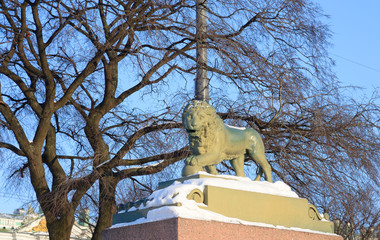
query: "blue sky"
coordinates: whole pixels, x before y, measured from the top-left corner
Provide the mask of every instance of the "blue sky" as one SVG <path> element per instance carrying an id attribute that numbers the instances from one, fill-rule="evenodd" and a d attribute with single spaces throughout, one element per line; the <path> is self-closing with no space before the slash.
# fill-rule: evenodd
<path id="1" fill-rule="evenodd" d="M 378 20 L 380 5 L 380 0 L 366 0 L 362 1 L 352 0 L 318 0 L 318 2 L 326 14 L 330 15 L 330 18 L 326 21 L 333 33 L 333 38 L 330 40 L 333 45 L 330 50 L 330 55 L 336 62 L 335 71 L 339 80 L 344 85 L 350 85 L 359 86 L 365 88 L 358 94 L 369 96 L 375 88 L 380 88 L 380 25 Z"/>
<path id="2" fill-rule="evenodd" d="M 360 99 L 364 96 L 369 97 L 376 88 L 380 88 L 380 24 L 377 18 L 379 14 L 380 4 L 380 0 L 366 0 L 362 1 L 352 0 L 317 0 L 326 14 L 330 15 L 330 19 L 325 19 L 326 23 L 330 25 L 333 35 L 331 42 L 333 45 L 330 49 L 331 56 L 336 62 L 335 71 L 339 80 L 341 81 L 342 85 L 348 86 L 350 85 L 362 87 L 362 90 L 347 90 L 348 94 L 353 93 Z M 16 191 L 18 195 L 7 193 L 3 183 L 0 183 L 0 213 L 12 213 L 14 209 L 21 207 L 27 201 L 22 191 Z"/>

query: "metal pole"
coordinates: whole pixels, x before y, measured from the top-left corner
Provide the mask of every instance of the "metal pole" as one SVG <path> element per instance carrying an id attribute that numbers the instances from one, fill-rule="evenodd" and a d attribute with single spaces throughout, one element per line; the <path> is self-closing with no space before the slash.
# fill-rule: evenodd
<path id="1" fill-rule="evenodd" d="M 195 99 L 204 101 L 208 102 L 209 98 L 209 81 L 207 77 L 207 68 L 206 70 L 207 62 L 207 45 L 206 40 L 207 40 L 206 36 L 207 30 L 207 11 L 206 7 L 207 3 L 207 0 L 196 0 L 197 8 L 196 7 L 197 15 L 197 28 L 196 32 L 197 44 L 197 70 L 195 82 Z"/>

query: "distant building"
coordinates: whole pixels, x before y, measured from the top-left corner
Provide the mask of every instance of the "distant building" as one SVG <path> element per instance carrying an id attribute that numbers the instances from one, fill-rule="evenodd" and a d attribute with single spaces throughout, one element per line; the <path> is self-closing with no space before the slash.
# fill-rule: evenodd
<path id="1" fill-rule="evenodd" d="M 14 214 L 17 215 L 24 215 L 25 214 L 25 210 L 23 208 L 19 208 L 15 210 L 14 209 Z"/>
<path id="2" fill-rule="evenodd" d="M 13 214 L 4 214 L 0 213 L 0 240 L 16 240 L 20 239 L 25 240 L 49 240 L 48 231 L 46 224 L 46 219 L 42 213 L 37 214 L 29 205 L 25 215 L 25 209 L 16 209 Z M 92 232 L 89 226 L 81 221 L 79 223 L 75 222 L 72 230 L 70 240 L 78 240 L 91 239 L 92 235 Z M 81 217 L 85 219 L 86 215 L 82 213 Z M 85 213 L 89 213 L 86 210 Z"/>
<path id="3" fill-rule="evenodd" d="M 19 239 L 26 239 L 30 240 L 39 239 L 44 239 L 43 236 L 45 236 L 47 240 L 48 238 L 48 230 L 46 226 L 46 220 L 44 216 L 42 216 L 25 225 L 15 231 L 16 232 L 16 236 L 19 235 L 23 237 Z M 87 226 L 82 226 L 75 222 L 72 229 L 70 239 L 73 240 L 91 239 L 92 235 L 92 233 L 89 227 Z M 25 238 L 25 237 L 28 233 L 29 234 L 29 238 Z M 0 235 L 0 239 L 2 239 L 1 236 L 1 232 Z M 17 239 L 19 238 L 14 238 Z"/>
<path id="4" fill-rule="evenodd" d="M 0 213 L 0 229 L 9 230 L 15 229 L 21 227 L 24 217 L 23 215 L 15 214 L 6 214 Z"/>

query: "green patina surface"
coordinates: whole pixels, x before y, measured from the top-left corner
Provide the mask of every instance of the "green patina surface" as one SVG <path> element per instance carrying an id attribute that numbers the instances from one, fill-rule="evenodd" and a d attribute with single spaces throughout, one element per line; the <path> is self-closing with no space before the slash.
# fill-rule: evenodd
<path id="1" fill-rule="evenodd" d="M 141 210 L 133 211 L 121 213 L 115 214 L 113 216 L 113 225 L 116 224 L 123 223 L 127 223 L 135 221 L 138 219 L 142 218 L 146 218 L 148 213 L 150 209 L 143 209 Z"/>
<path id="2" fill-rule="evenodd" d="M 250 158 L 259 164 L 264 174 L 267 181 L 272 182 L 271 168 L 264 154 L 265 151 L 263 142 L 258 132 L 249 128 L 238 128 L 225 125 L 220 117 L 216 113 L 214 108 L 206 102 L 197 100 L 193 100 L 185 107 L 182 118 L 184 126 L 189 136 L 189 143 L 192 154 L 185 161 L 185 166 L 182 172 L 182 176 L 188 176 L 196 173 L 204 169 L 211 174 L 218 174 L 215 165 L 224 160 L 229 160 L 236 173 L 237 176 L 245 176 L 244 171 L 244 162 L 246 158 Z M 259 180 L 261 176 L 260 173 L 255 180 Z"/>
<path id="3" fill-rule="evenodd" d="M 112 224 L 127 223 L 129 223 L 141 218 L 147 218 L 147 215 L 149 211 L 162 207 L 164 206 L 160 206 L 158 207 L 152 208 L 148 208 L 131 211 L 127 211 L 119 213 L 113 215 L 113 219 Z M 179 207 L 182 205 L 178 203 L 177 204 L 173 204 L 165 205 L 166 206 L 175 206 Z"/>

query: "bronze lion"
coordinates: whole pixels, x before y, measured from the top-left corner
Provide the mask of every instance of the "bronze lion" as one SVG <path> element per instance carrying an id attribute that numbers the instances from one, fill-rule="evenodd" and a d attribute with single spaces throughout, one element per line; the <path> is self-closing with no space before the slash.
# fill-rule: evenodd
<path id="1" fill-rule="evenodd" d="M 244 168 L 244 161 L 246 157 L 253 159 L 261 167 L 260 172 L 255 180 L 259 180 L 263 172 L 267 181 L 272 182 L 271 168 L 265 156 L 264 151 L 265 151 L 263 142 L 258 132 L 250 128 L 239 128 L 225 125 L 220 117 L 216 113 L 214 108 L 206 102 L 197 100 L 193 100 L 185 107 L 182 118 L 183 124 L 188 134 L 190 147 L 192 155 L 185 159 L 185 166 L 182 173 L 183 176 L 187 176 L 203 170 L 204 166 L 208 172 L 212 174 L 218 174 L 215 165 L 224 160 L 229 160 L 237 176 L 245 177 Z"/>

